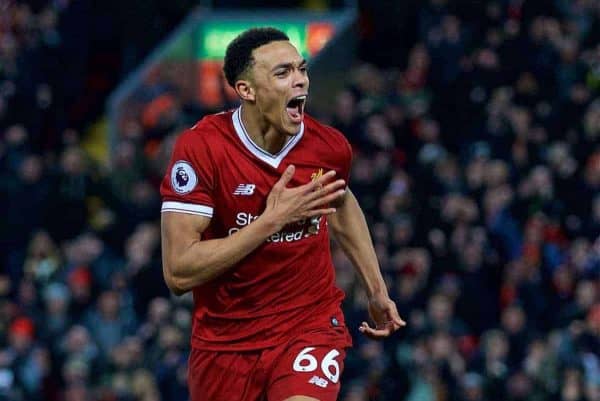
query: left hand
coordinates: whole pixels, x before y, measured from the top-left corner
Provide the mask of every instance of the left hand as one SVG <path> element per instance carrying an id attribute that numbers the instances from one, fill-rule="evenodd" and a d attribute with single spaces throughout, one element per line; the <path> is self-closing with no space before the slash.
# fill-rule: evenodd
<path id="1" fill-rule="evenodd" d="M 388 337 L 393 333 L 402 327 L 406 326 L 406 322 L 400 317 L 395 304 L 389 297 L 387 294 L 376 294 L 369 299 L 369 305 L 368 307 L 370 316 L 376 325 L 373 329 L 367 322 L 363 322 L 359 328 L 359 331 L 369 338 L 377 340 L 383 339 Z"/>

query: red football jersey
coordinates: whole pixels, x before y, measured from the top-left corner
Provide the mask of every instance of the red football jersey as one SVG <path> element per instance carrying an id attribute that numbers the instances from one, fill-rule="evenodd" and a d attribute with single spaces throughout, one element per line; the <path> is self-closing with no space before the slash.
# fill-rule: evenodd
<path id="1" fill-rule="evenodd" d="M 274 346 L 285 340 L 290 332 L 321 325 L 325 322 L 342 325 L 344 321 L 339 306 L 345 294 L 335 286 L 335 274 L 331 259 L 326 217 L 288 225 L 267 239 L 264 243 L 221 276 L 193 290 L 195 308 L 192 335 L 192 346 L 203 349 L 218 350 L 249 350 Z M 339 131 L 323 125 L 306 115 L 299 133 L 292 137 L 277 154 L 270 154 L 256 145 L 245 130 L 240 115 L 240 108 L 235 111 L 207 116 L 177 139 L 168 170 L 161 185 L 162 211 L 168 211 L 195 214 L 212 218 L 201 239 L 222 238 L 232 234 L 249 224 L 263 212 L 267 196 L 288 165 L 293 164 L 297 169 L 288 187 L 300 186 L 332 169 L 337 171 L 336 177 L 348 180 L 352 155 L 350 145 Z"/>

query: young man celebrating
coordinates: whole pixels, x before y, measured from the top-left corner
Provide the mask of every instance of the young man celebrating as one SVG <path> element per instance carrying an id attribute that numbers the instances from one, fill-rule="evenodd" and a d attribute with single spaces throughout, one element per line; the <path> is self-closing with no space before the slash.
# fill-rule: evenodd
<path id="1" fill-rule="evenodd" d="M 304 111 L 309 85 L 306 63 L 284 33 L 271 28 L 250 29 L 237 37 L 227 48 L 224 66 L 225 77 L 241 98 L 241 107 L 234 111 L 207 116 L 178 138 L 169 168 L 162 184 L 162 244 L 164 277 L 170 289 L 177 294 L 193 291 L 194 309 L 189 366 L 189 388 L 192 401 L 334 401 L 339 391 L 345 351 L 351 342 L 340 307 L 344 294 L 336 286 L 329 245 L 330 230 L 354 264 L 369 298 L 369 311 L 375 327 L 363 322 L 359 330 L 367 336 L 377 339 L 387 337 L 405 324 L 389 296 L 381 274 L 363 214 L 354 196 L 346 186 L 351 162 L 351 148 L 343 135 L 306 115 Z"/>

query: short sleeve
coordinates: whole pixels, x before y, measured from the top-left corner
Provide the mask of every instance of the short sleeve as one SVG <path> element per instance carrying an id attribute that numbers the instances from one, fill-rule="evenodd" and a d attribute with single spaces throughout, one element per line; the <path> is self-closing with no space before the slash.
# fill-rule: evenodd
<path id="1" fill-rule="evenodd" d="M 214 187 L 214 164 L 207 145 L 202 139 L 201 133 L 192 129 L 185 132 L 178 137 L 174 147 L 170 162 L 160 187 L 162 202 L 161 212 L 176 212 L 199 215 L 207 217 L 213 217 L 214 201 L 213 191 Z"/>

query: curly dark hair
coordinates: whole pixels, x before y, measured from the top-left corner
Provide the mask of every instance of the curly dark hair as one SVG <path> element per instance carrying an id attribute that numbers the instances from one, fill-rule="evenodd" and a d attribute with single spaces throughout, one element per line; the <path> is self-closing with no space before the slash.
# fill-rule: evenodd
<path id="1" fill-rule="evenodd" d="M 289 41 L 289 37 L 281 31 L 270 27 L 252 28 L 245 31 L 238 35 L 227 47 L 224 62 L 223 70 L 228 83 L 233 87 L 236 81 L 243 72 L 253 63 L 252 52 L 254 49 L 274 41 Z"/>

